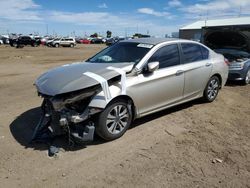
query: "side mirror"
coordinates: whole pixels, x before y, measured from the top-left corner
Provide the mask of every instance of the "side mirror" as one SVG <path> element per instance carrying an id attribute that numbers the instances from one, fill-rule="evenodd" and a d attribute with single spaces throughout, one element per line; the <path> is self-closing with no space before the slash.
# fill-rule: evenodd
<path id="1" fill-rule="evenodd" d="M 156 62 L 152 62 L 148 63 L 147 68 L 148 72 L 152 73 L 153 72 L 159 68 L 159 63 L 157 60 Z"/>

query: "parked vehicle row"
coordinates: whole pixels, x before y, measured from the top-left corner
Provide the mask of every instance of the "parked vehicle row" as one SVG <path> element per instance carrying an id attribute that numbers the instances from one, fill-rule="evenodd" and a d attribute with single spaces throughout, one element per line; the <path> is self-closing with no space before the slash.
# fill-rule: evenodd
<path id="1" fill-rule="evenodd" d="M 18 47 L 16 48 L 27 46 L 25 45 L 29 45 L 35 47 L 41 44 L 44 45 L 51 47 L 75 47 L 76 45 L 76 43 L 87 44 L 103 44 L 106 40 L 105 38 L 105 40 L 101 38 L 79 38 L 75 39 L 74 37 L 55 37 L 57 38 L 49 37 L 41 38 L 39 37 L 27 36 L 13 35 L 9 40 L 9 44 L 13 47 Z M 0 44 L 2 43 L 1 41 Z"/>
<path id="2" fill-rule="evenodd" d="M 132 38 L 118 37 L 106 38 L 98 37 L 92 38 L 90 37 L 86 38 L 82 38 L 76 37 L 78 38 L 72 37 L 54 37 L 48 36 L 42 37 L 30 35 L 26 36 L 14 34 L 12 34 L 8 39 L 0 37 L 0 45 L 1 43 L 5 44 L 9 44 L 13 47 L 18 47 L 16 48 L 23 47 L 29 45 L 35 47 L 40 45 L 45 45 L 51 47 L 61 47 L 59 46 L 68 47 L 72 47 L 76 46 L 77 42 L 79 44 L 105 44 L 108 46 L 112 45 L 119 41 L 127 39 L 131 39 Z"/>

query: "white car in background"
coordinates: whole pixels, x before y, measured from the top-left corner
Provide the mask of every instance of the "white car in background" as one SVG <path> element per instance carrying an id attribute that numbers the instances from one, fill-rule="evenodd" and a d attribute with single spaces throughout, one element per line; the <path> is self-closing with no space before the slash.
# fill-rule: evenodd
<path id="1" fill-rule="evenodd" d="M 60 38 L 56 40 L 53 41 L 52 44 L 53 47 L 57 47 L 57 48 L 61 46 L 64 47 L 72 47 L 72 48 L 76 46 L 76 43 L 75 38 L 71 37 L 66 38 L 66 37 L 64 38 Z"/>

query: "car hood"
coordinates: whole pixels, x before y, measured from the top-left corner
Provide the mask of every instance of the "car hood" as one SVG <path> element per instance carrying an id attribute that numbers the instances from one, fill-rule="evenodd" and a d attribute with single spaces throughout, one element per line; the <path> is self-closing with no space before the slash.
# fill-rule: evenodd
<path id="1" fill-rule="evenodd" d="M 87 88 L 93 86 L 98 85 L 99 82 L 89 76 L 82 74 L 86 72 L 91 72 L 101 76 L 107 80 L 108 80 L 120 75 L 117 71 L 106 69 L 110 66 L 123 69 L 124 71 L 128 72 L 132 71 L 133 67 L 133 63 L 94 63 L 80 62 L 78 63 L 68 64 L 52 69 L 45 73 L 40 76 L 35 82 L 38 92 L 45 95 L 54 96 L 60 94 L 71 92 Z"/>
<path id="2" fill-rule="evenodd" d="M 210 28 L 206 29 L 204 33 L 204 44 L 211 48 L 211 49 L 222 48 L 227 48 L 241 50 L 245 51 L 250 52 L 250 33 L 245 31 L 239 31 L 227 29 L 228 30 L 217 30 L 209 29 Z"/>

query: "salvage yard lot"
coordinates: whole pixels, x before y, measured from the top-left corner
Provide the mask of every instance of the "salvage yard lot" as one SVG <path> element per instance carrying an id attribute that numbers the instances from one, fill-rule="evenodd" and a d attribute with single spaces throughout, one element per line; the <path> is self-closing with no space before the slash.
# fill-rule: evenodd
<path id="1" fill-rule="evenodd" d="M 0 175 L 1 187 L 135 187 L 250 187 L 250 85 L 242 86 L 235 83 L 230 83 L 221 90 L 217 99 L 212 103 L 205 104 L 198 100 L 145 117 L 136 121 L 123 137 L 111 142 L 105 142 L 98 138 L 88 145 L 71 148 L 62 139 L 57 142 L 63 149 L 56 158 L 48 158 L 47 153 L 47 145 L 28 143 L 35 125 L 39 119 L 39 107 L 42 101 L 37 95 L 33 84 L 36 78 L 44 72 L 53 67 L 86 59 L 105 47 L 104 45 L 79 45 L 74 48 L 25 47 L 22 49 L 0 46 Z"/>

